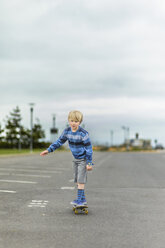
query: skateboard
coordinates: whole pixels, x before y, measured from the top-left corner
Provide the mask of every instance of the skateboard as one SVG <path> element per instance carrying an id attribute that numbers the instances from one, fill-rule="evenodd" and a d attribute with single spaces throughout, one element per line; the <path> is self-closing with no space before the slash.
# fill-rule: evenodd
<path id="1" fill-rule="evenodd" d="M 88 212 L 88 206 L 87 205 L 81 206 L 74 205 L 73 208 L 74 213 L 76 214 L 81 213 L 85 213 L 87 216 Z"/>

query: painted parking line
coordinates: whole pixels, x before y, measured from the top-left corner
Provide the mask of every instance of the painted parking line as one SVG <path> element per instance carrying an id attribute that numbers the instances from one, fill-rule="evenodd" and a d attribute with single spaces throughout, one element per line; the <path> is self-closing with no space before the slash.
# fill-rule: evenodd
<path id="1" fill-rule="evenodd" d="M 43 175 L 34 175 L 26 174 L 22 174 L 8 173 L 0 173 L 0 177 L 1 175 L 14 176 L 18 176 L 29 177 L 33 177 L 46 178 L 51 178 L 51 176 Z"/>
<path id="2" fill-rule="evenodd" d="M 22 174 L 12 174 L 12 176 L 23 176 L 27 177 L 25 176 L 29 177 L 33 177 L 46 178 L 51 178 L 51 176 L 43 175 L 36 175 Z"/>
<path id="3" fill-rule="evenodd" d="M 65 186 L 67 187 L 61 187 L 62 190 L 74 190 L 75 188 L 76 187 L 71 187 Z"/>
<path id="4" fill-rule="evenodd" d="M 30 204 L 27 206 L 32 208 L 33 207 L 38 207 L 45 208 L 47 206 L 48 202 L 49 201 L 41 200 L 32 200 Z"/>
<path id="5" fill-rule="evenodd" d="M 0 182 L 5 182 L 12 183 L 16 183 L 29 184 L 37 184 L 37 182 L 28 181 L 24 181 L 10 180 L 2 180 L 1 178 Z"/>
<path id="6" fill-rule="evenodd" d="M 3 190 L 0 190 L 0 193 L 16 193 L 16 191 Z"/>
<path id="7" fill-rule="evenodd" d="M 14 176 L 19 176 L 30 177 L 34 177 L 47 178 L 51 178 L 51 176 L 41 175 L 37 175 L 23 174 L 13 174 L 13 173 L 9 175 Z"/>
<path id="8" fill-rule="evenodd" d="M 11 168 L 13 169 L 7 168 L 0 168 L 1 171 L 17 171 L 26 172 L 30 172 L 34 173 L 32 172 L 46 173 L 56 173 L 54 174 L 59 173 L 63 173 L 60 171 L 56 171 L 42 170 L 36 170 L 22 169 L 17 169 Z"/>

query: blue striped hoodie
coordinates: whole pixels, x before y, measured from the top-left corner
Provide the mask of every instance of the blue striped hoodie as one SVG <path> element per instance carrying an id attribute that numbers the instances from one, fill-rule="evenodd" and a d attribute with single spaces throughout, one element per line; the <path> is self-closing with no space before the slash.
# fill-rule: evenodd
<path id="1" fill-rule="evenodd" d="M 72 153 L 75 159 L 80 159 L 85 158 L 87 163 L 92 163 L 92 147 L 88 132 L 79 126 L 78 130 L 76 132 L 72 132 L 72 131 L 71 127 L 65 129 L 62 134 L 58 139 L 57 141 L 50 145 L 48 149 L 47 149 L 49 153 L 54 151 L 61 146 L 68 140 L 69 146 Z"/>

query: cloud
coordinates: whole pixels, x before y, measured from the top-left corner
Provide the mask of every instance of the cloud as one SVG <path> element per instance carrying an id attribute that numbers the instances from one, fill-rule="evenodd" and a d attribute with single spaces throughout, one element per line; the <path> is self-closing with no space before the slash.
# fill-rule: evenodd
<path id="1" fill-rule="evenodd" d="M 70 109 L 79 108 L 88 116 L 89 128 L 93 125 L 98 130 L 95 124 L 99 120 L 100 125 L 112 123 L 116 126 L 120 126 L 121 121 L 132 125 L 145 127 L 151 123 L 152 117 L 155 126 L 161 126 L 164 121 L 162 115 L 164 103 L 165 87 L 164 83 L 165 79 L 165 49 L 164 45 L 165 41 L 164 27 L 165 21 L 165 3 L 160 0 L 153 2 L 146 0 L 132 1 L 128 0 L 122 1 L 105 0 L 101 1 L 93 0 L 89 1 L 65 0 L 16 0 L 12 1 L 2 0 L 0 4 L 0 28 L 1 32 L 0 43 L 0 84 L 1 88 L 0 92 L 1 116 L 18 104 L 25 112 L 25 122 L 28 123 L 28 102 L 36 102 L 36 112 L 44 123 L 45 128 L 49 130 L 49 124 L 46 119 L 54 112 L 58 114 L 59 124 L 63 126 L 65 115 Z M 105 136 L 102 131 L 96 131 L 93 136 Z"/>

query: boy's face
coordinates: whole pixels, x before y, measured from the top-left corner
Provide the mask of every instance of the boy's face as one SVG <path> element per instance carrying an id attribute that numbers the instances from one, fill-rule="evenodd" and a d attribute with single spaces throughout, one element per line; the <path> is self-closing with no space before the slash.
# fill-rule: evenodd
<path id="1" fill-rule="evenodd" d="M 77 131 L 80 124 L 80 123 L 81 122 L 70 119 L 69 122 L 69 124 L 73 132 L 76 132 Z"/>

